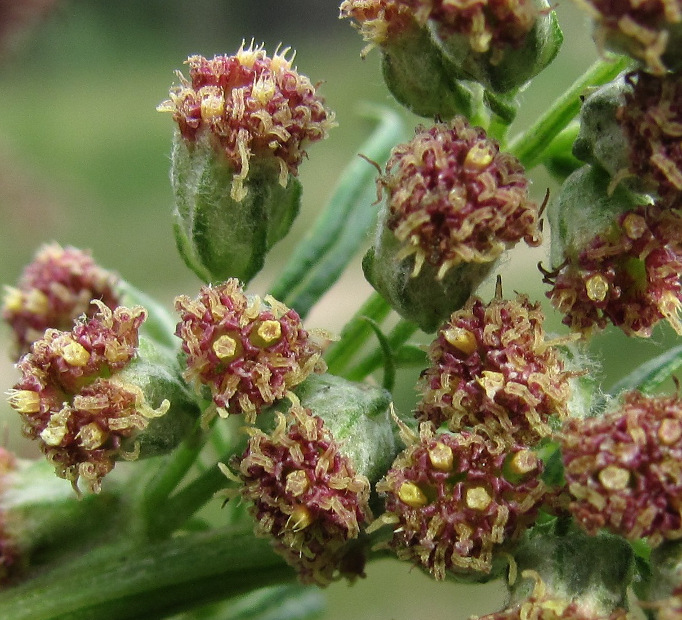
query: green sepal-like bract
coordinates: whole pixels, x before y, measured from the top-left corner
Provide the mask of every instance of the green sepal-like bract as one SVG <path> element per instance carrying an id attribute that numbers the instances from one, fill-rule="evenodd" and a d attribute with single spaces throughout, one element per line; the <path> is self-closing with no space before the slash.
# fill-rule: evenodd
<path id="1" fill-rule="evenodd" d="M 274 159 L 262 161 L 252 160 L 243 185 L 245 196 L 237 201 L 232 194 L 235 170 L 211 145 L 210 136 L 204 135 L 193 143 L 187 143 L 176 130 L 172 150 L 171 181 L 175 198 L 175 234 L 178 250 L 188 266 L 205 282 L 212 283 L 235 277 L 247 284 L 263 267 L 265 256 L 275 243 L 286 235 L 299 211 L 301 192 L 299 180 L 289 174 L 285 188 L 280 183 L 280 169 Z"/>

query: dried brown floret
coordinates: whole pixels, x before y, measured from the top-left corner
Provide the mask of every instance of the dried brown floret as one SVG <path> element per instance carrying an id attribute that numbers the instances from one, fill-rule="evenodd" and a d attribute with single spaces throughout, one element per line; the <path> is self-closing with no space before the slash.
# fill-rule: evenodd
<path id="1" fill-rule="evenodd" d="M 570 418 L 565 423 L 561 439 L 566 481 L 573 499 L 569 507 L 576 519 L 588 533 L 594 534 L 602 527 L 631 540 L 646 537 L 653 547 L 666 539 L 682 538 L 682 516 L 680 510 L 680 498 L 682 494 L 682 403 L 679 396 L 649 396 L 633 391 L 625 394 L 620 405 L 602 417 L 585 419 Z"/>

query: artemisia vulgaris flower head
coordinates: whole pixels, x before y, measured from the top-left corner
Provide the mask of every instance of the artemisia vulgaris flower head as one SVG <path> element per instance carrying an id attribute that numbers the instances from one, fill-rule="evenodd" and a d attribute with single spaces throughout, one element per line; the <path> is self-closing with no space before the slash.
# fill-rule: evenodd
<path id="1" fill-rule="evenodd" d="M 321 358 L 322 348 L 319 336 L 305 330 L 297 313 L 268 295 L 263 301 L 257 296 L 246 296 L 237 279 L 231 279 L 221 285 L 203 287 L 195 300 L 180 295 L 174 304 L 181 317 L 176 333 L 182 340 L 182 349 L 187 356 L 187 369 L 184 377 L 199 390 L 204 385 L 208 387 L 219 413 L 244 413 L 249 421 L 253 421 L 261 409 L 284 397 L 287 391 L 300 383 L 312 372 L 324 372 L 326 367 Z"/>
<path id="2" fill-rule="evenodd" d="M 472 618 L 472 620 L 627 620 L 631 617 L 622 607 L 606 613 L 601 610 L 595 609 L 590 600 L 583 600 L 552 591 L 536 571 L 528 569 L 523 571 L 521 575 L 521 579 L 532 579 L 535 583 L 532 593 L 524 600 L 517 605 L 502 611 Z"/>
<path id="3" fill-rule="evenodd" d="M 394 148 L 383 175 L 377 181 L 379 190 L 387 193 L 388 214 L 386 224 L 401 244 L 398 260 L 414 255 L 414 276 L 419 273 L 424 262 L 434 265 L 440 279 L 454 266 L 460 263 L 481 263 L 494 261 L 506 249 L 523 239 L 532 246 L 540 242 L 538 223 L 538 205 L 528 198 L 528 183 L 522 164 L 509 153 L 500 152 L 498 143 L 488 137 L 483 129 L 470 126 L 464 117 L 456 117 L 449 123 L 439 123 L 430 128 L 418 127 L 413 140 Z"/>
<path id="4" fill-rule="evenodd" d="M 390 545 L 400 559 L 411 561 L 425 568 L 437 579 L 444 579 L 447 573 L 478 578 L 489 574 L 493 567 L 493 555 L 504 543 L 515 539 L 535 517 L 547 488 L 540 479 L 544 466 L 532 451 L 518 445 L 506 448 L 482 434 L 470 432 L 436 434 L 431 424 L 420 424 L 420 436 L 399 455 L 386 475 L 375 487 L 385 498 L 386 512 L 375 523 L 392 525 L 394 529 Z"/>
<path id="5" fill-rule="evenodd" d="M 678 333 L 682 334 L 682 322 L 679 317 L 682 293 L 679 277 L 682 266 L 682 216 L 679 211 L 652 205 L 644 205 L 620 214 L 606 229 L 596 234 L 576 256 L 569 256 L 564 264 L 554 272 L 545 274 L 545 280 L 554 287 L 547 294 L 556 308 L 565 314 L 564 323 L 577 331 L 588 333 L 594 327 L 603 328 L 610 322 L 632 336 L 649 337 L 656 323 L 665 318 Z"/>
<path id="6" fill-rule="evenodd" d="M 372 45 L 384 46 L 412 28 L 416 18 L 408 2 L 397 0 L 344 0 L 340 6 L 340 17 L 352 19 L 365 40 Z"/>
<path id="7" fill-rule="evenodd" d="M 468 427 L 484 427 L 485 432 L 500 442 L 532 445 L 551 433 L 550 418 L 561 419 L 567 415 L 572 374 L 566 370 L 557 346 L 561 342 L 548 339 L 543 327 L 544 317 L 540 304 L 530 302 L 526 296 L 518 296 L 516 300 L 493 299 L 488 305 L 477 298 L 471 298 L 462 310 L 456 311 L 440 329 L 429 350 L 430 367 L 421 374 L 420 385 L 423 395 L 416 412 L 417 419 L 430 421 L 437 426 L 446 423 L 451 430 L 458 431 Z"/>
<path id="8" fill-rule="evenodd" d="M 646 537 L 653 547 L 666 539 L 682 538 L 682 518 L 679 499 L 682 492 L 682 402 L 679 396 L 646 396 L 636 391 L 625 393 L 620 403 L 611 411 L 602 417 L 581 419 L 571 418 L 565 422 L 561 438 L 561 442 L 565 476 L 572 499 L 569 509 L 579 524 L 589 533 L 594 534 L 602 527 L 631 540 Z"/>
<path id="9" fill-rule="evenodd" d="M 71 247 L 63 248 L 54 242 L 41 247 L 32 262 L 26 266 L 16 287 L 6 287 L 1 316 L 13 329 L 16 359 L 27 353 L 32 343 L 41 337 L 47 328 L 70 330 L 75 319 L 82 314 L 94 314 L 98 307 L 91 305 L 91 299 L 98 299 L 111 309 L 120 303 L 120 297 L 116 290 L 118 278 L 98 265 L 87 252 Z"/>
<path id="10" fill-rule="evenodd" d="M 146 427 L 150 419 L 165 414 L 170 404 L 164 400 L 156 410 L 147 402 L 141 388 L 122 379 L 120 373 L 132 362 L 138 348 L 138 329 L 147 316 L 142 307 L 128 308 L 120 306 L 112 311 L 101 302 L 95 302 L 99 310 L 91 319 L 83 317 L 69 333 L 49 328 L 17 365 L 22 376 L 9 393 L 9 403 L 23 418 L 23 433 L 37 441 L 58 475 L 72 482 L 75 488 L 80 479 L 90 491 L 100 491 L 102 478 L 111 471 L 117 458 L 136 458 L 135 452 L 124 452 L 122 443 Z"/>
<path id="11" fill-rule="evenodd" d="M 597 42 L 602 47 L 606 45 L 619 52 L 624 52 L 641 61 L 650 72 L 661 75 L 669 69 L 679 68 L 680 39 L 682 27 L 682 6 L 678 0 L 623 0 L 616 2 L 609 0 L 579 0 L 578 4 L 585 8 L 595 21 Z"/>
<path id="12" fill-rule="evenodd" d="M 368 503 L 371 484 L 365 476 L 356 474 L 352 461 L 342 453 L 341 447 L 320 417 L 295 402 L 286 415 L 277 411 L 275 429 L 268 433 L 254 427 L 246 429 L 250 436 L 246 452 L 231 464 L 237 472 L 242 497 L 252 502 L 250 510 L 257 522 L 256 533 L 271 540 L 275 548 L 297 572 L 301 582 L 326 585 L 340 576 L 356 577 L 363 572 L 352 574 L 353 562 L 346 562 L 346 555 L 349 551 L 348 542 L 359 537 L 361 527 L 372 518 Z M 228 477 L 233 476 L 224 468 Z"/>
<path id="13" fill-rule="evenodd" d="M 682 190 L 682 72 L 660 76 L 654 76 L 642 71 L 627 75 L 626 80 L 633 87 L 624 91 L 624 102 L 615 115 L 625 135 L 628 147 L 629 167 L 620 174 L 627 176 L 632 175 L 646 183 L 666 205 L 679 206 L 679 197 Z M 682 4 L 678 9 L 682 16 Z"/>
<path id="14" fill-rule="evenodd" d="M 239 202 L 245 195 L 244 182 L 254 161 L 274 163 L 279 170 L 280 185 L 286 186 L 289 173 L 296 175 L 309 143 L 323 139 L 333 124 L 334 114 L 327 109 L 310 80 L 296 71 L 287 55 L 289 47 L 269 58 L 262 46 L 254 46 L 245 47 L 244 43 L 234 56 L 222 55 L 209 59 L 197 55 L 188 57 L 189 80 L 179 73 L 180 84 L 171 90 L 170 99 L 158 106 L 160 111 L 171 112 L 183 138 L 190 143 L 207 136 L 216 150 L 222 153 L 234 172 L 231 197 Z"/>

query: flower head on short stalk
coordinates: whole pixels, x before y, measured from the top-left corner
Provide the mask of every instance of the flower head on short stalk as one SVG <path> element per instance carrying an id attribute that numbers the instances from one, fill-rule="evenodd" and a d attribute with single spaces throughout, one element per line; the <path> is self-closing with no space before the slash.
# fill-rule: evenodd
<path id="1" fill-rule="evenodd" d="M 679 67 L 680 26 L 682 25 L 682 8 L 678 0 L 623 0 L 619 2 L 608 0 L 578 0 L 578 4 L 587 10 L 595 22 L 597 43 L 602 47 L 607 46 L 619 52 L 624 52 L 641 61 L 650 72 L 660 75 L 665 73 L 668 69 Z"/>
<path id="2" fill-rule="evenodd" d="M 481 577 L 489 574 L 493 567 L 493 555 L 507 542 L 514 541 L 533 519 L 548 489 L 540 479 L 544 466 L 532 451 L 519 445 L 508 447 L 493 441 L 484 434 L 465 431 L 458 433 L 436 433 L 430 423 L 422 423 L 419 436 L 408 439 L 411 443 L 396 459 L 384 479 L 377 484 L 376 489 L 385 499 L 386 512 L 375 523 L 392 525 L 394 529 L 389 546 L 394 549 L 399 558 L 419 564 L 440 580 L 450 573 L 455 575 Z"/>
<path id="3" fill-rule="evenodd" d="M 544 315 L 538 303 L 533 304 L 524 296 L 519 295 L 516 300 L 505 300 L 498 296 L 487 305 L 477 298 L 471 298 L 462 310 L 456 311 L 442 327 L 429 349 L 430 367 L 422 373 L 419 384 L 423 395 L 415 413 L 419 420 L 432 422 L 436 426 L 446 423 L 451 430 L 458 431 L 468 427 L 479 427 L 496 440 L 511 444 L 516 442 L 532 445 L 551 434 L 550 418 L 562 419 L 567 415 L 573 374 L 567 370 L 557 348 L 563 341 L 548 339 L 543 327 Z"/>
<path id="4" fill-rule="evenodd" d="M 565 422 L 561 437 L 565 476 L 572 499 L 569 510 L 588 533 L 594 534 L 602 527 L 631 540 L 646 537 L 653 547 L 665 540 L 682 537 L 682 518 L 679 505 L 679 498 L 682 491 L 682 403 L 679 396 L 646 396 L 636 391 L 624 394 L 621 403 L 602 417 L 581 419 L 571 418 Z"/>
<path id="5" fill-rule="evenodd" d="M 238 493 L 251 503 L 250 511 L 256 520 L 256 534 L 272 540 L 274 548 L 297 572 L 302 583 L 315 583 L 323 586 L 342 576 L 354 578 L 363 572 L 347 572 L 355 562 L 345 562 L 346 555 L 358 551 L 349 548 L 348 542 L 358 538 L 361 527 L 372 519 L 368 503 L 371 484 L 365 476 L 356 474 L 353 464 L 340 450 L 340 446 L 321 419 L 296 401 L 286 414 L 276 412 L 276 427 L 268 433 L 254 427 L 247 428 L 250 438 L 245 452 L 231 464 L 241 485 Z M 224 468 L 229 477 L 234 476 Z"/>
<path id="6" fill-rule="evenodd" d="M 139 306 L 131 309 L 120 306 L 113 311 L 97 300 L 98 312 L 90 319 L 83 317 L 70 332 L 48 329 L 43 338 L 34 343 L 30 352 L 16 364 L 22 376 L 9 393 L 9 404 L 22 416 L 24 435 L 36 440 L 59 476 L 71 481 L 75 489 L 80 479 L 92 492 L 99 492 L 103 477 L 113 469 L 115 458 L 136 458 L 135 452 L 128 453 L 123 450 L 123 442 L 146 427 L 150 419 L 164 414 L 170 405 L 166 400 L 156 409 L 150 407 L 140 387 L 121 379 L 121 373 L 132 361 L 137 352 L 139 327 L 146 318 L 146 311 Z"/>
<path id="7" fill-rule="evenodd" d="M 89 253 L 73 247 L 62 247 L 54 242 L 41 247 L 30 264 L 26 266 L 16 287 L 6 287 L 3 303 L 2 317 L 12 328 L 14 339 L 14 351 L 16 359 L 28 352 L 32 343 L 41 337 L 47 328 L 70 330 L 75 319 L 84 313 L 92 316 L 98 308 L 90 302 L 95 298 L 110 308 L 116 307 L 121 299 L 116 290 L 118 278 L 114 274 L 103 269 L 94 261 Z"/>
<path id="8" fill-rule="evenodd" d="M 324 372 L 326 366 L 321 358 L 322 348 L 321 333 L 306 332 L 297 313 L 268 295 L 263 301 L 257 296 L 246 296 L 237 279 L 231 279 L 221 285 L 203 287 L 195 300 L 180 295 L 174 303 L 181 317 L 176 333 L 182 340 L 182 349 L 187 356 L 187 369 L 184 377 L 200 390 L 203 385 L 208 386 L 219 413 L 244 413 L 249 421 L 253 421 L 261 409 L 285 397 L 287 391 L 299 384 L 313 372 Z"/>
<path id="9" fill-rule="evenodd" d="M 631 336 L 649 337 L 654 326 L 662 319 L 667 320 L 676 332 L 682 334 L 682 322 L 679 317 L 682 300 L 682 288 L 678 276 L 682 268 L 682 216 L 678 211 L 653 205 L 644 205 L 620 214 L 606 229 L 595 235 L 575 257 L 569 257 L 564 264 L 554 272 L 545 274 L 545 281 L 553 286 L 547 294 L 554 306 L 565 315 L 563 322 L 575 330 L 587 334 L 595 327 L 603 328 L 610 322 Z"/>
<path id="10" fill-rule="evenodd" d="M 253 161 L 270 161 L 279 169 L 279 184 L 286 187 L 289 174 L 295 175 L 310 143 L 323 139 L 334 124 L 334 115 L 325 106 L 314 85 L 292 67 L 292 58 L 287 58 L 289 47 L 268 57 L 262 46 L 254 46 L 253 42 L 247 47 L 244 43 L 235 55 L 216 56 L 211 60 L 197 55 L 188 57 L 189 79 L 178 73 L 180 84 L 171 90 L 169 99 L 159 106 L 158 111 L 171 112 L 183 138 L 192 144 L 207 134 L 217 151 L 221 152 L 234 171 L 231 193 L 233 199 L 240 202 L 246 195 L 244 183 Z"/>
<path id="11" fill-rule="evenodd" d="M 617 119 L 625 135 L 628 147 L 629 165 L 620 175 L 632 175 L 646 183 L 659 197 L 666 206 L 678 207 L 680 193 L 682 189 L 682 117 L 682 73 L 654 76 L 642 71 L 627 75 L 626 80 L 633 88 L 624 90 L 624 102 L 616 112 Z"/>
<path id="12" fill-rule="evenodd" d="M 437 268 L 438 277 L 442 279 L 450 268 L 461 263 L 482 263 L 494 261 L 502 252 L 522 239 L 532 246 L 540 243 L 539 208 L 528 196 L 528 181 L 523 168 L 516 158 L 499 150 L 499 143 L 487 137 L 483 129 L 470 126 L 465 117 L 456 117 L 449 123 L 439 123 L 430 128 L 418 127 L 413 140 L 394 148 L 384 174 L 377 179 L 378 191 L 387 193 L 388 216 L 386 224 L 401 244 L 398 260 L 414 255 L 414 276 L 418 275 L 425 261 Z"/>

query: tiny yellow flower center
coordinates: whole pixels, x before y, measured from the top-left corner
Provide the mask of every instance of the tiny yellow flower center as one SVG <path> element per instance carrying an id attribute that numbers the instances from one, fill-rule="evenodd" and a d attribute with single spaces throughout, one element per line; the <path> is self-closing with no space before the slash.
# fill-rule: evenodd
<path id="1" fill-rule="evenodd" d="M 240 346 L 236 339 L 226 334 L 224 334 L 215 340 L 212 346 L 213 350 L 218 358 L 222 361 L 231 361 L 237 357 L 240 351 Z"/>
<path id="2" fill-rule="evenodd" d="M 21 414 L 28 414 L 37 413 L 40 409 L 40 398 L 38 393 L 30 390 L 12 390 L 9 395 L 8 401 L 11 407 Z"/>
<path id="3" fill-rule="evenodd" d="M 509 463 L 510 470 L 515 474 L 522 476 L 531 472 L 537 468 L 538 462 L 537 456 L 530 450 L 521 450 L 515 454 Z"/>
<path id="4" fill-rule="evenodd" d="M 610 490 L 617 491 L 625 489 L 628 485 L 630 477 L 630 472 L 627 470 L 615 465 L 609 465 L 600 471 L 598 476 L 600 481 L 604 487 Z"/>
<path id="5" fill-rule="evenodd" d="M 252 344 L 260 348 L 266 348 L 274 344 L 279 341 L 282 335 L 282 330 L 280 322 L 275 320 L 267 320 L 260 323 L 256 329 L 251 332 L 249 339 Z"/>
<path id="6" fill-rule="evenodd" d="M 467 507 L 473 510 L 482 511 L 486 510 L 492 501 L 492 498 L 485 488 L 481 487 L 473 487 L 466 490 L 465 501 Z"/>
<path id="7" fill-rule="evenodd" d="M 622 226 L 627 236 L 632 239 L 638 239 L 648 229 L 644 218 L 638 214 L 630 213 L 624 218 Z"/>
<path id="8" fill-rule="evenodd" d="M 429 502 L 426 496 L 422 491 L 415 483 L 406 481 L 402 483 L 398 491 L 398 496 L 401 501 L 413 508 L 419 508 L 424 506 Z"/>
<path id="9" fill-rule="evenodd" d="M 223 115 L 225 108 L 225 101 L 221 94 L 211 91 L 202 94 L 200 114 L 203 121 L 210 121 L 219 118 Z"/>
<path id="10" fill-rule="evenodd" d="M 587 295 L 592 301 L 599 302 L 603 301 L 607 296 L 609 289 L 609 285 L 607 280 L 599 274 L 590 277 L 585 283 Z"/>
<path id="11" fill-rule="evenodd" d="M 448 446 L 440 442 L 439 442 L 428 449 L 429 460 L 434 468 L 440 471 L 452 471 L 454 459 L 452 449 Z"/>
<path id="12" fill-rule="evenodd" d="M 80 344 L 74 341 L 72 341 L 61 348 L 61 355 L 65 362 L 71 366 L 82 367 L 86 365 L 90 359 L 90 353 Z"/>
<path id="13" fill-rule="evenodd" d="M 99 425 L 93 422 L 82 427 L 79 432 L 78 435 L 82 447 L 86 450 L 93 450 L 99 448 L 104 443 L 107 438 L 107 434 Z"/>
<path id="14" fill-rule="evenodd" d="M 313 521 L 313 517 L 310 511 L 306 506 L 299 505 L 295 507 L 287 521 L 287 526 L 294 531 L 299 531 L 304 529 L 310 525 Z"/>
<path id="15" fill-rule="evenodd" d="M 467 153 L 464 163 L 465 168 L 477 170 L 481 170 L 488 166 L 493 161 L 494 153 L 488 144 L 481 143 L 477 143 Z"/>
<path id="16" fill-rule="evenodd" d="M 444 330 L 443 334 L 448 343 L 462 352 L 467 355 L 469 355 L 475 351 L 477 346 L 476 336 L 471 331 L 461 328 L 452 326 Z"/>
<path id="17" fill-rule="evenodd" d="M 682 435 L 682 427 L 678 421 L 671 419 L 664 419 L 661 423 L 658 430 L 658 439 L 665 445 L 671 445 L 677 442 Z"/>
<path id="18" fill-rule="evenodd" d="M 308 478 L 306 474 L 303 470 L 295 470 L 286 475 L 286 480 L 285 491 L 296 497 L 300 496 L 308 490 L 310 486 Z"/>

